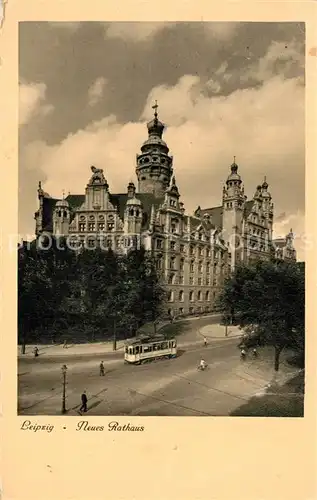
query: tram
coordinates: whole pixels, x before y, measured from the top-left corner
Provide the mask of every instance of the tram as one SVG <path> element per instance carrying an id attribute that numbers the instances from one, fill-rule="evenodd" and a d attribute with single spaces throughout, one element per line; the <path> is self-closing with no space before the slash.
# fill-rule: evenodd
<path id="1" fill-rule="evenodd" d="M 156 336 L 152 337 L 143 337 L 137 338 L 125 344 L 125 348 L 124 359 L 126 363 L 139 365 L 143 363 L 155 360 L 174 358 L 177 356 L 177 343 L 175 338 L 166 340 L 163 336 Z"/>

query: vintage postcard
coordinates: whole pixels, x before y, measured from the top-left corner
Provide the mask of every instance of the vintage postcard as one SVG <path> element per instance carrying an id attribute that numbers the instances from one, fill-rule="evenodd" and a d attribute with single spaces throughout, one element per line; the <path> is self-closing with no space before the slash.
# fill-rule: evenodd
<path id="1" fill-rule="evenodd" d="M 1 334 L 1 414 L 2 492 L 4 499 L 102 498 L 131 499 L 314 498 L 316 391 L 314 320 L 315 187 L 316 83 L 316 9 L 315 4 L 238 2 L 211 7 L 206 4 L 155 6 L 138 2 L 107 6 L 100 2 L 8 2 L 3 5 L 0 38 L 2 113 L 1 128 Z"/>

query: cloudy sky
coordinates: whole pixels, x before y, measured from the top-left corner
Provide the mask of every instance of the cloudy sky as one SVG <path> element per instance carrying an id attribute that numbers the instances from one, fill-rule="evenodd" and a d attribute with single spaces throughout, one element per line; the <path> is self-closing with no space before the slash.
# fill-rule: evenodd
<path id="1" fill-rule="evenodd" d="M 248 197 L 252 196 L 258 184 L 266 174 L 275 206 L 275 233 L 277 237 L 292 228 L 296 235 L 299 257 L 304 258 L 300 237 L 304 230 L 305 181 L 304 88 L 305 26 L 299 23 L 29 23 L 20 23 L 20 43 L 19 66 L 20 92 L 19 231 L 23 234 L 34 234 L 34 212 L 37 208 L 37 187 L 39 179 L 50 196 L 62 197 L 62 192 L 83 193 L 90 174 L 90 165 L 103 168 L 112 192 L 125 192 L 128 182 L 135 179 L 135 156 L 147 135 L 145 124 L 151 117 L 153 100 L 158 100 L 160 117 L 166 125 L 165 138 L 174 157 L 174 171 L 186 210 L 191 213 L 197 206 L 206 207 L 217 206 L 221 203 L 222 187 L 235 154 Z"/>

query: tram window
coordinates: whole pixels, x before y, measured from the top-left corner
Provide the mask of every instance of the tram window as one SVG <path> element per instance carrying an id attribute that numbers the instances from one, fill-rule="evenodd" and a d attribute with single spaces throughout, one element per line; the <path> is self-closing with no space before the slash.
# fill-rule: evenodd
<path id="1" fill-rule="evenodd" d="M 143 348 L 143 352 L 145 353 L 153 351 L 152 350 L 152 346 L 144 346 Z"/>
<path id="2" fill-rule="evenodd" d="M 125 353 L 128 354 L 128 347 L 126 345 L 125 349 Z"/>
<path id="3" fill-rule="evenodd" d="M 176 341 L 173 341 L 172 343 L 172 347 L 175 348 L 176 346 Z"/>
<path id="4" fill-rule="evenodd" d="M 136 346 L 135 349 L 135 354 L 139 354 L 139 346 Z"/>
<path id="5" fill-rule="evenodd" d="M 162 349 L 167 349 L 168 347 L 168 342 L 163 342 L 161 346 Z"/>
<path id="6" fill-rule="evenodd" d="M 133 354 L 133 349 L 131 346 L 129 349 L 129 353 L 130 355 Z"/>

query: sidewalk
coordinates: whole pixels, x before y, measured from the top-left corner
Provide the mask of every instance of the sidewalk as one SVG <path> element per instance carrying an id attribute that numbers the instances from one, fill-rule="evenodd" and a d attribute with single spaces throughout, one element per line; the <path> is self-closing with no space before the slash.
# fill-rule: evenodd
<path id="1" fill-rule="evenodd" d="M 50 344 L 46 345 L 37 345 L 40 357 L 44 355 L 55 356 L 86 355 L 100 354 L 101 355 L 107 355 L 119 353 L 123 353 L 123 349 L 126 342 L 133 339 L 127 339 L 123 340 L 118 340 L 116 351 L 113 351 L 113 343 L 112 341 L 82 344 L 69 344 L 65 348 L 63 344 L 55 345 Z M 219 324 L 211 324 L 180 335 L 177 339 L 177 344 L 179 348 L 198 345 L 202 345 L 204 335 L 207 339 L 228 340 L 241 335 L 241 331 L 236 331 L 237 327 L 228 327 L 228 336 L 225 338 L 225 333 L 224 326 Z M 18 358 L 23 359 L 34 356 L 34 349 L 35 345 L 27 345 L 25 354 L 21 355 L 21 347 L 19 346 Z M 190 318 L 191 321 L 201 318 Z M 164 324 L 160 329 L 164 327 Z"/>

